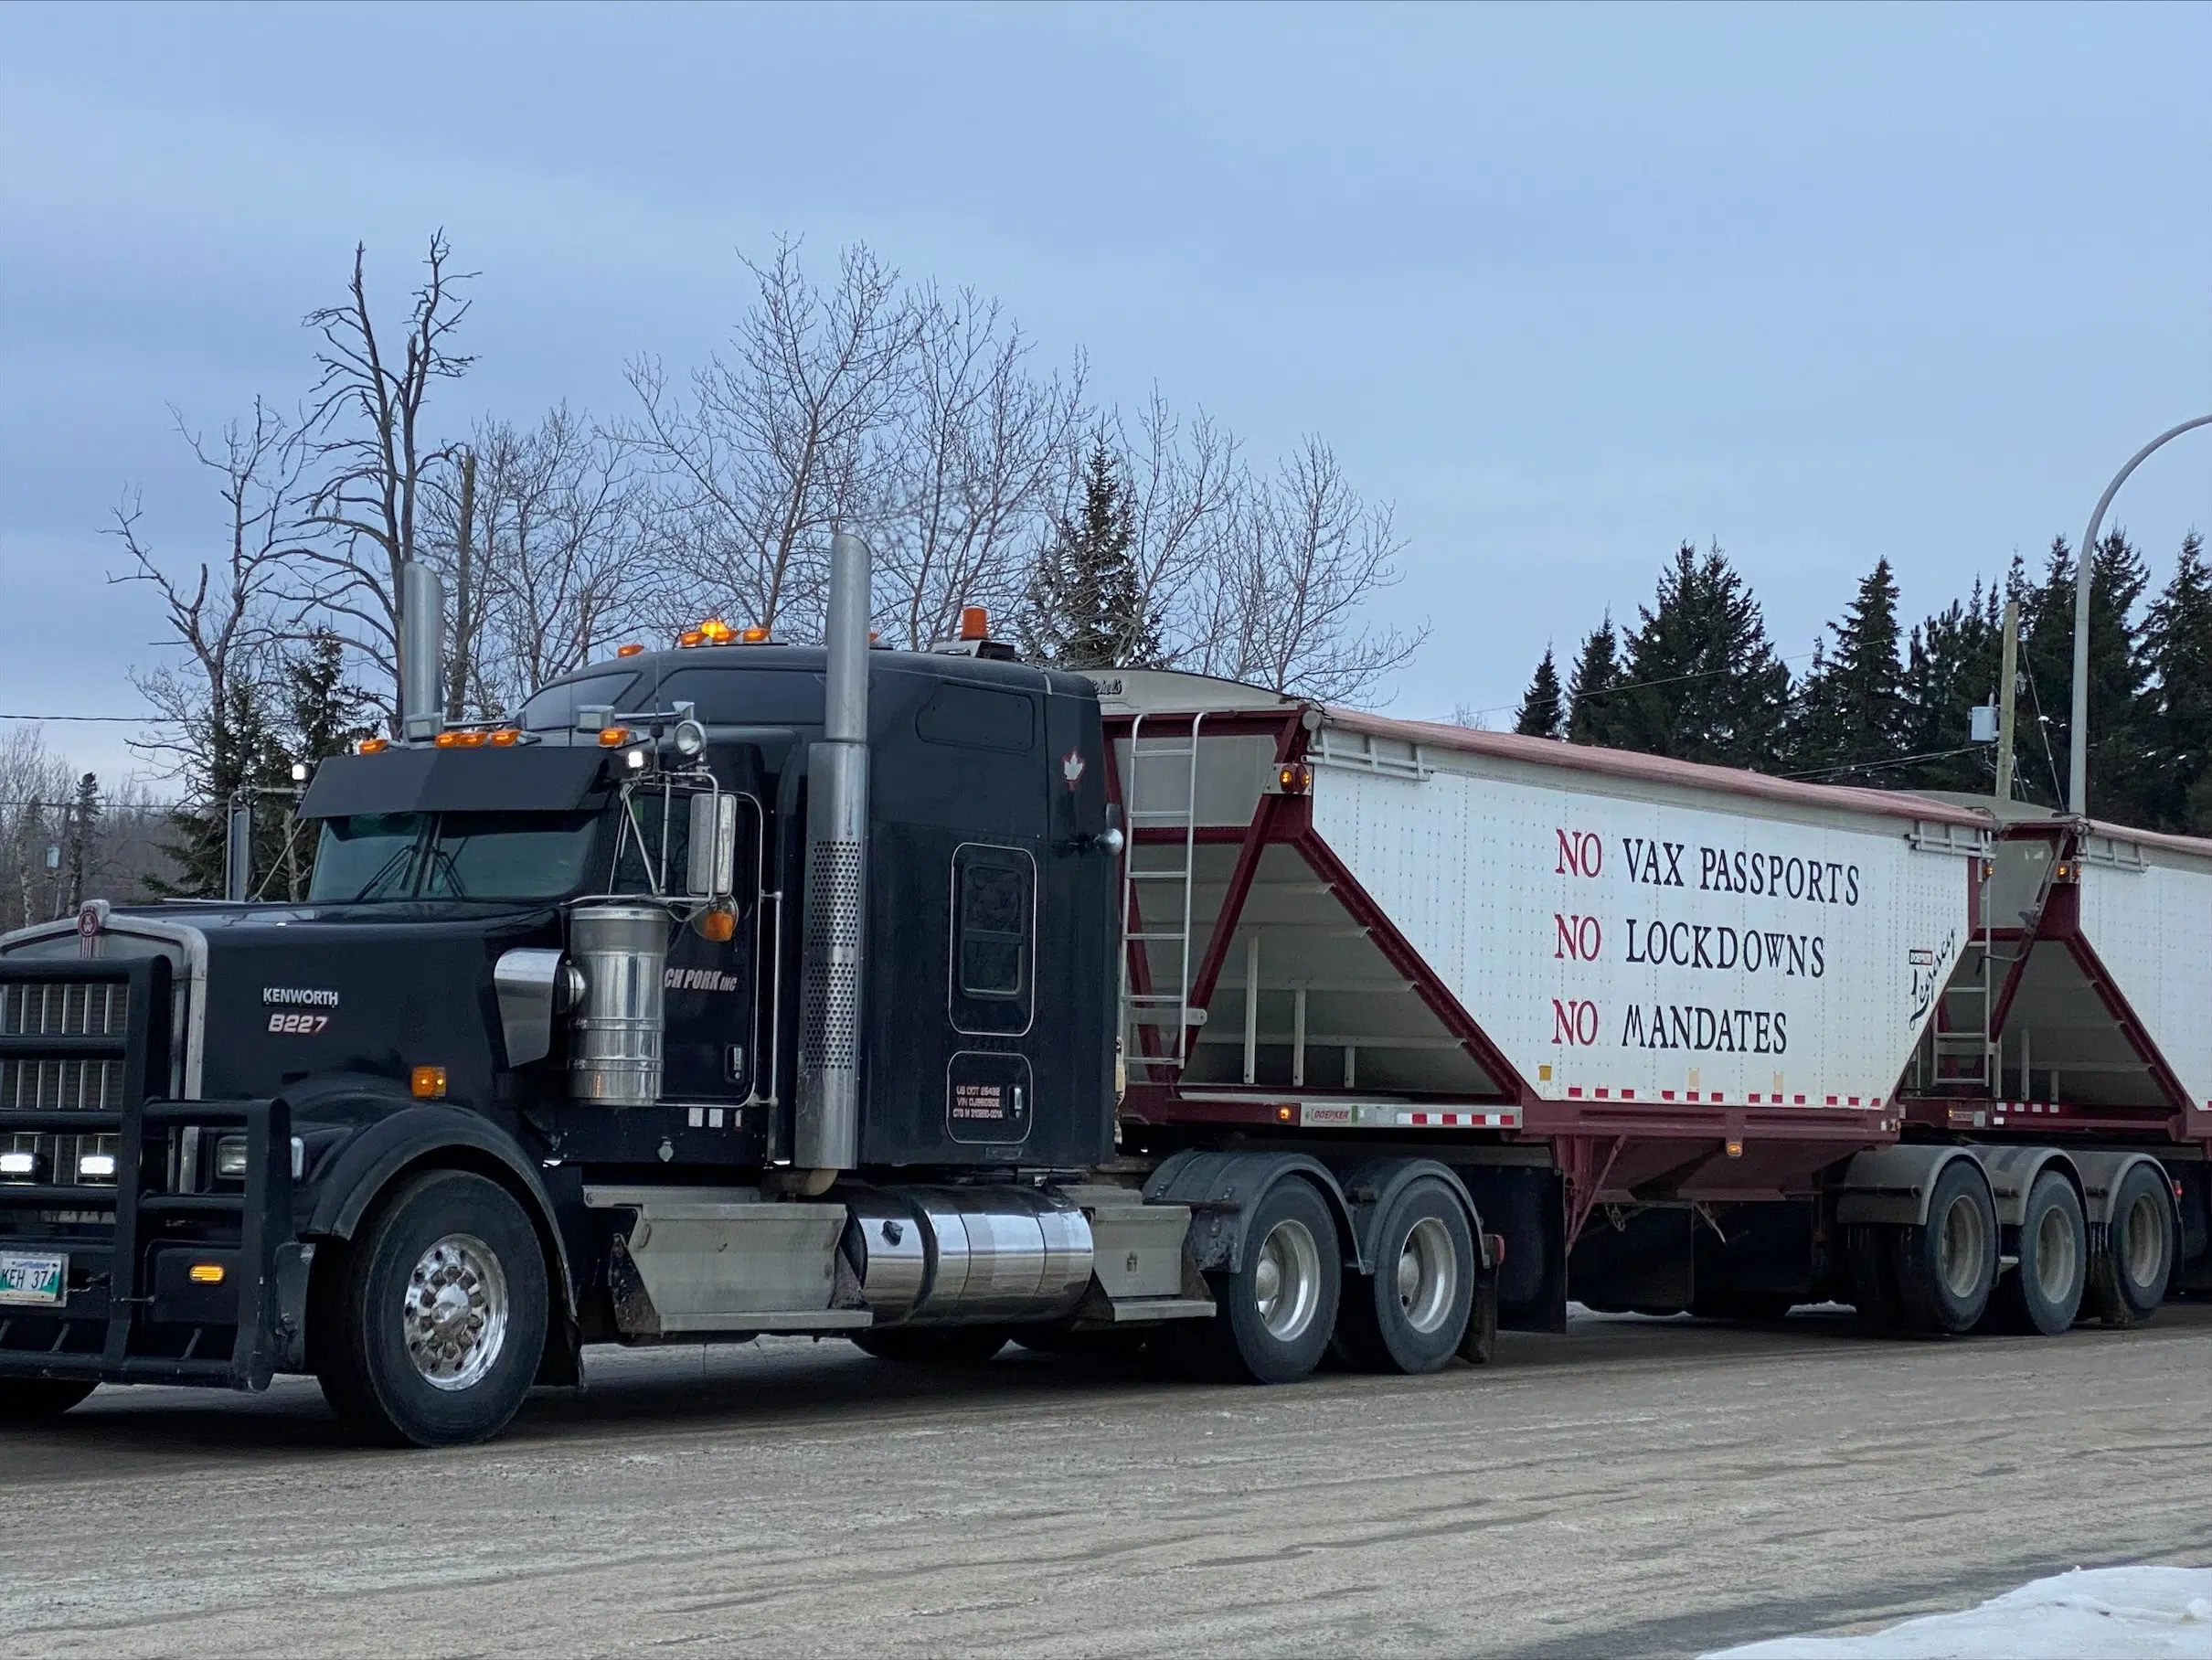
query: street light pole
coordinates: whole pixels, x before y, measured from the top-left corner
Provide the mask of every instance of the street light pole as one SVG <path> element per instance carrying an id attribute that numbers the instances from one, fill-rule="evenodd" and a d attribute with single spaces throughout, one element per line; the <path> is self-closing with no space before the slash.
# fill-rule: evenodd
<path id="1" fill-rule="evenodd" d="M 2212 414 L 2179 423 L 2145 444 L 2119 471 L 2098 501 L 2077 554 L 2077 583 L 2069 740 L 2068 809 L 2076 816 L 2086 816 L 2089 639 L 2090 614 L 2091 568 L 2103 516 L 2121 486 L 2143 460 L 2181 433 L 2212 423 Z"/>

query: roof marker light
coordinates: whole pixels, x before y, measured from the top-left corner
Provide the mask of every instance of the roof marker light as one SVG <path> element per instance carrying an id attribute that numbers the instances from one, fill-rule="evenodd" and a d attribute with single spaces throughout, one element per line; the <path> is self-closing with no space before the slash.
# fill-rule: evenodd
<path id="1" fill-rule="evenodd" d="M 960 619 L 959 638 L 964 641 L 981 641 L 989 638 L 988 611 L 984 606 L 968 606 L 962 609 Z"/>
<path id="2" fill-rule="evenodd" d="M 640 654 L 645 650 L 644 646 L 638 643 L 626 643 L 617 647 L 616 655 L 620 658 L 625 658 Z"/>
<path id="3" fill-rule="evenodd" d="M 357 752 L 364 755 L 380 753 L 388 748 L 388 740 L 381 737 L 371 737 L 362 740 L 357 747 Z"/>
<path id="4" fill-rule="evenodd" d="M 460 744 L 462 736 L 458 731 L 448 729 L 438 732 L 433 740 L 435 747 L 446 749 L 456 747 Z"/>
<path id="5" fill-rule="evenodd" d="M 748 644 L 764 644 L 772 643 L 771 632 L 767 627 L 754 625 L 743 629 L 738 636 L 739 643 Z"/>
<path id="6" fill-rule="evenodd" d="M 728 623 L 718 618 L 708 618 L 700 623 L 697 631 L 706 642 L 718 645 L 728 644 L 732 640 L 734 632 Z"/>
<path id="7" fill-rule="evenodd" d="M 513 747 L 520 742 L 521 733 L 517 729 L 507 728 L 492 731 L 488 736 L 488 741 L 492 746 L 503 748 Z"/>
<path id="8" fill-rule="evenodd" d="M 695 629 L 683 632 L 678 637 L 678 645 L 682 648 L 697 647 L 705 643 L 707 637 L 703 631 Z"/>

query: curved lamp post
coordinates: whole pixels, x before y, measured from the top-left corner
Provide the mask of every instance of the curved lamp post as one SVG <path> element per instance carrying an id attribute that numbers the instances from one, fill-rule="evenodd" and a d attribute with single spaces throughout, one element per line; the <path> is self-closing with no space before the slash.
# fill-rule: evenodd
<path id="1" fill-rule="evenodd" d="M 2103 516 L 2119 489 L 2143 460 L 2181 433 L 2212 423 L 2212 414 L 2179 423 L 2145 444 L 2121 469 L 2098 501 L 2077 556 L 2076 614 L 2073 644 L 2068 797 L 2069 812 L 2078 816 L 2086 816 L 2089 639 L 2090 611 L 2091 566 Z"/>

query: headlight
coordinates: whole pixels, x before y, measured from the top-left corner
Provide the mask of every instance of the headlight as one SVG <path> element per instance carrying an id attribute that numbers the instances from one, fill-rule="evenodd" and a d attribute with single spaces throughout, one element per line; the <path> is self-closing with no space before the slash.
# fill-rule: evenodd
<path id="1" fill-rule="evenodd" d="M 249 1139 L 240 1133 L 221 1137 L 217 1143 L 214 1160 L 214 1172 L 218 1180 L 245 1180 L 249 1167 Z"/>
<path id="2" fill-rule="evenodd" d="M 0 1179 L 33 1180 L 37 1173 L 38 1159 L 36 1153 L 28 1151 L 0 1152 Z"/>
<path id="3" fill-rule="evenodd" d="M 86 1153 L 80 1155 L 77 1166 L 80 1181 L 112 1182 L 116 1176 L 117 1162 L 115 1155 L 110 1153 Z"/>

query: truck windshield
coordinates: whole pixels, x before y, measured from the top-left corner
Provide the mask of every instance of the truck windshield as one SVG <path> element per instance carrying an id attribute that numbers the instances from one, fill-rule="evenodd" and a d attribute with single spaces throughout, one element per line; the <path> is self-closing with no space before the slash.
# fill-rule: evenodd
<path id="1" fill-rule="evenodd" d="M 593 849 L 598 814 L 583 812 L 565 814 L 363 814 L 324 822 L 310 889 L 311 902 L 351 903 L 428 898 L 514 900 L 555 899 L 576 891 L 583 880 Z"/>

